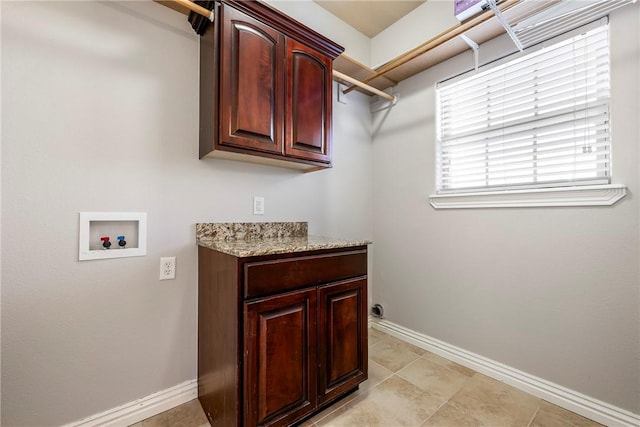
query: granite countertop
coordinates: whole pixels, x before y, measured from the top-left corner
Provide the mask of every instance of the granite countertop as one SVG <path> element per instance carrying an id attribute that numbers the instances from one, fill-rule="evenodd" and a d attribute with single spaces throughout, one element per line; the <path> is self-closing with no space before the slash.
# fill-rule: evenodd
<path id="1" fill-rule="evenodd" d="M 307 222 L 282 222 L 278 223 L 216 223 L 196 224 L 197 245 L 238 257 L 245 257 L 329 249 L 362 246 L 372 243 L 368 240 L 347 239 L 307 235 Z"/>

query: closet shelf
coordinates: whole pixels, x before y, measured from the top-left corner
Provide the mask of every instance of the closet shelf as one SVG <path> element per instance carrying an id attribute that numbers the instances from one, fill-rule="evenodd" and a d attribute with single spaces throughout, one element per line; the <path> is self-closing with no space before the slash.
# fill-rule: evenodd
<path id="1" fill-rule="evenodd" d="M 343 54 L 334 61 L 334 69 L 358 77 L 359 80 L 380 90 L 384 90 L 393 86 L 397 83 L 470 49 L 467 43 L 459 36 L 463 34 L 479 45 L 505 33 L 505 29 L 491 10 L 486 11 L 462 23 L 453 26 L 418 46 L 398 56 L 384 64 L 374 69 L 365 66 Z M 513 25 L 560 2 L 560 0 L 541 1 L 523 0 L 508 0 L 501 2 L 498 6 L 504 17 Z M 344 91 L 362 90 L 354 85 Z"/>
<path id="2" fill-rule="evenodd" d="M 341 73 L 345 74 L 362 82 L 376 74 L 376 70 L 365 65 L 344 53 L 343 53 L 335 59 L 333 63 L 333 68 Z M 395 86 L 397 82 L 383 75 L 382 75 L 369 80 L 368 85 L 379 90 L 383 90 Z M 366 92 L 364 89 L 358 88 L 359 91 Z"/>

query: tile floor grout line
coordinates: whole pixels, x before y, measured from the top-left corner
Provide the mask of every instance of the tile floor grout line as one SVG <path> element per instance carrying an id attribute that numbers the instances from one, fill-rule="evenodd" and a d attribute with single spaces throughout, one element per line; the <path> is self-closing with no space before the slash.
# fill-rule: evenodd
<path id="1" fill-rule="evenodd" d="M 382 384 L 384 382 L 393 377 L 393 376 L 397 374 L 392 372 L 391 375 L 386 376 L 386 377 L 379 382 L 368 389 L 366 393 Z"/>
<path id="2" fill-rule="evenodd" d="M 341 403 L 335 407 L 335 409 L 313 422 L 314 427 L 318 421 L 319 422 L 325 419 L 343 407 L 352 402 L 358 399 L 362 396 L 365 396 L 369 394 L 369 392 L 377 387 L 387 380 L 395 375 L 392 371 L 391 375 L 386 376 L 380 381 L 369 388 L 365 391 L 359 396 L 352 397 L 352 399 L 346 399 L 346 397 L 325 408 L 325 410 L 334 407 L 337 403 Z M 370 363 L 374 363 L 383 368 L 385 367 L 374 361 L 367 361 Z M 360 389 L 357 390 L 352 393 L 357 393 Z"/>
<path id="3" fill-rule="evenodd" d="M 527 423 L 527 427 L 530 427 L 532 423 L 539 411 L 541 406 L 542 399 L 539 399 L 539 403 L 530 420 L 528 424 Z"/>
<path id="4" fill-rule="evenodd" d="M 420 360 L 423 356 L 420 356 L 414 360 L 407 363 L 406 365 L 394 372 L 394 374 L 398 374 L 402 371 L 407 368 L 411 365 L 415 363 Z"/>
<path id="5" fill-rule="evenodd" d="M 328 406 L 323 410 L 319 413 L 309 419 L 313 419 L 316 416 L 331 408 L 334 408 L 332 410 L 313 422 L 311 427 L 316 426 L 318 422 L 323 420 L 331 415 L 349 403 L 357 399 L 358 397 L 353 397 L 349 399 L 346 398 L 350 396 L 344 396 L 344 397 L 335 402 Z M 352 394 L 357 392 L 358 390 L 352 392 Z"/>
<path id="6" fill-rule="evenodd" d="M 384 369 L 389 371 L 391 374 L 385 377 L 377 383 L 372 386 L 365 392 L 362 394 L 367 394 L 373 389 L 377 387 L 384 382 L 396 374 L 396 373 L 388 369 L 382 365 L 374 361 L 370 360 L 369 359 L 368 364 L 373 363 Z"/>
<path id="7" fill-rule="evenodd" d="M 380 344 L 379 340 L 378 342 L 376 342 L 372 344 L 368 344 L 368 351 L 369 351 L 373 348 Z"/>
<path id="8" fill-rule="evenodd" d="M 368 363 L 373 363 L 386 370 L 392 373 L 385 377 L 362 393 L 360 396 L 353 397 L 352 399 L 342 399 L 334 404 L 324 409 L 326 410 L 332 408 L 336 403 L 341 403 L 335 407 L 335 409 L 329 412 L 320 418 L 314 421 L 314 425 L 319 422 L 327 418 L 348 404 L 362 397 L 367 395 L 374 389 L 380 386 L 386 381 L 396 375 L 396 373 L 388 369 L 382 365 L 372 360 L 369 360 Z M 360 390 L 358 390 L 353 393 L 355 393 Z"/>
<path id="9" fill-rule="evenodd" d="M 409 348 L 408 351 L 417 358 L 411 361 L 406 365 L 400 367 L 395 370 L 379 362 L 375 362 L 387 369 L 395 373 L 400 371 L 410 364 L 413 363 L 422 357 L 424 355 L 415 352 Z M 408 343 L 403 342 L 403 341 L 391 336 L 387 339 L 383 338 L 375 345 L 381 344 L 384 340 L 385 341 L 392 346 L 396 344 L 404 345 L 408 345 L 412 347 L 415 347 L 421 350 L 420 348 Z M 398 349 L 394 348 L 393 350 L 395 351 Z M 422 350 L 425 351 L 427 350 Z"/>
<path id="10" fill-rule="evenodd" d="M 424 420 L 423 419 L 422 423 L 419 425 L 422 426 L 430 419 L 443 407 L 451 400 L 452 396 L 451 396 L 440 405 L 439 405 L 437 409 Z"/>
<path id="11" fill-rule="evenodd" d="M 455 362 L 450 361 L 447 359 L 437 355 L 428 351 L 420 358 L 424 358 L 426 360 L 446 369 L 451 372 L 465 376 L 469 378 L 471 378 L 477 374 L 479 372 L 466 368 L 473 372 L 473 375 L 469 376 L 460 372 L 444 363 L 443 363 L 437 359 L 435 360 L 425 357 L 430 354 L 431 354 L 436 356 L 450 363 L 461 366 Z"/>

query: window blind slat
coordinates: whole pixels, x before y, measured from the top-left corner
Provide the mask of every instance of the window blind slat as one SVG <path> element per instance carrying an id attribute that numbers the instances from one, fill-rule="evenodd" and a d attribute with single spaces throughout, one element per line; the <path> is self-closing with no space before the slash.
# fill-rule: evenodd
<path id="1" fill-rule="evenodd" d="M 606 96 L 603 94 L 595 94 L 588 92 L 588 88 L 579 88 L 574 91 L 560 91 L 555 95 L 551 97 L 544 97 L 531 101 L 526 100 L 521 104 L 508 104 L 501 108 L 488 106 L 487 110 L 483 116 L 476 115 L 470 117 L 465 121 L 460 119 L 456 120 L 444 120 L 443 125 L 445 134 L 453 131 L 464 132 L 485 131 L 490 128 L 498 126 L 503 127 L 508 123 L 517 121 L 521 119 L 536 116 L 540 117 L 564 111 L 582 109 L 590 103 L 597 103 Z M 535 110 L 531 108 L 531 103 L 537 103 Z M 463 122 L 461 125 L 455 122 Z M 578 99 L 573 98 L 575 95 Z"/>
<path id="2" fill-rule="evenodd" d="M 592 147 L 592 149 L 608 146 L 609 142 L 608 133 L 601 131 L 593 135 L 583 136 L 578 137 L 563 135 L 552 140 L 547 139 L 543 141 L 535 137 L 525 139 L 503 144 L 498 143 L 490 145 L 477 146 L 470 150 L 451 152 L 443 152 L 442 156 L 446 158 L 448 163 L 460 165 L 483 160 L 500 156 L 506 162 L 513 156 L 523 153 L 534 151 L 549 154 L 554 152 L 559 149 L 563 149 L 567 147 Z"/>
<path id="3" fill-rule="evenodd" d="M 443 100 L 442 111 L 442 117 L 446 119 L 453 117 L 463 117 L 467 115 L 481 115 L 487 106 L 496 104 L 523 101 L 522 98 L 528 95 L 530 99 L 555 93 L 559 87 L 571 88 L 575 85 L 590 88 L 592 92 L 608 91 L 608 81 L 606 77 L 608 73 L 608 64 L 603 64 L 597 68 L 593 67 L 589 69 L 579 67 L 574 69 L 571 75 L 566 74 L 570 71 L 568 69 L 564 75 L 559 74 L 546 80 L 529 78 L 527 82 L 521 82 L 517 89 L 513 89 L 507 93 L 506 91 L 497 91 L 490 93 L 486 90 L 474 98 L 472 94 L 454 101 L 450 99 Z M 577 73 L 581 74 L 578 79 Z"/>
<path id="4" fill-rule="evenodd" d="M 609 127 L 608 122 L 588 120 L 577 120 L 573 122 L 561 122 L 555 125 L 541 126 L 512 133 L 497 134 L 491 135 L 475 134 L 469 137 L 457 139 L 441 145 L 443 151 L 459 157 L 465 157 L 468 152 L 472 152 L 498 145 L 504 150 L 509 150 L 513 147 L 524 145 L 549 143 L 548 144 L 562 143 L 566 139 L 585 140 L 603 135 L 608 137 Z"/>
<path id="5" fill-rule="evenodd" d="M 573 56 L 546 62 L 541 62 L 536 64 L 536 74 L 532 74 L 531 70 L 525 69 L 520 71 L 507 69 L 495 73 L 496 77 L 486 81 L 476 81 L 471 84 L 460 87 L 453 88 L 448 91 L 444 88 L 442 95 L 453 102 L 468 99 L 473 101 L 475 97 L 482 96 L 486 93 L 507 90 L 510 88 L 517 88 L 535 78 L 540 79 L 546 78 L 551 79 L 555 78 L 557 73 L 562 73 L 568 71 L 572 71 L 573 67 L 580 67 L 585 68 L 589 65 L 594 66 L 593 61 L 605 61 L 608 55 L 608 51 L 606 45 L 597 51 L 593 51 L 577 57 Z"/>
<path id="6" fill-rule="evenodd" d="M 483 174 L 479 173 L 474 176 L 470 176 L 458 178 L 448 177 L 443 177 L 443 181 L 455 183 L 459 185 L 462 184 L 476 183 L 479 181 L 487 181 L 505 179 L 515 179 L 532 178 L 529 182 L 533 183 L 548 180 L 556 180 L 560 176 L 564 176 L 564 180 L 569 180 L 575 177 L 579 177 L 583 179 L 591 179 L 592 176 L 597 178 L 597 174 L 606 172 L 609 169 L 605 167 L 597 168 L 594 167 L 582 170 L 577 169 L 542 172 L 534 172 L 529 169 L 527 173 L 513 174 L 508 174 L 503 171 L 495 172 L 489 171 Z"/>
<path id="7" fill-rule="evenodd" d="M 531 170 L 534 163 L 536 163 L 536 175 L 542 175 L 552 173 L 568 173 L 580 170 L 591 169 L 596 169 L 600 166 L 605 165 L 610 161 L 607 159 L 589 159 L 580 160 L 574 159 L 570 161 L 551 163 L 528 159 L 510 163 L 505 165 L 497 161 L 489 163 L 484 166 L 479 166 L 473 170 L 469 169 L 463 173 L 457 173 L 453 175 L 449 173 L 443 173 L 443 181 L 451 180 L 460 181 L 474 180 L 487 174 L 498 177 L 502 174 L 514 175 L 523 172 L 528 172 L 521 176 L 527 176 L 532 173 Z M 547 172 L 551 169 L 553 171 Z"/>
<path id="8" fill-rule="evenodd" d="M 558 157 L 566 157 L 568 150 L 573 149 L 577 150 L 578 155 L 580 151 L 590 153 L 608 153 L 607 149 L 609 145 L 608 140 L 604 139 L 594 142 L 586 146 L 582 144 L 573 144 L 558 148 L 546 149 L 541 144 L 535 146 L 535 150 L 529 147 L 520 147 L 488 153 L 485 152 L 471 156 L 466 156 L 444 165 L 450 170 L 455 168 L 456 171 L 463 171 L 466 169 L 476 167 L 478 163 L 482 161 L 486 162 L 499 161 L 509 164 L 524 156 L 530 159 L 532 154 L 535 153 L 537 159 L 548 159 Z M 574 153 L 568 156 L 573 157 Z M 554 146 L 550 144 L 546 146 Z"/>
<path id="9" fill-rule="evenodd" d="M 510 115 L 510 121 L 503 120 L 502 122 L 495 123 L 487 122 L 482 125 L 478 123 L 471 124 L 467 126 L 459 126 L 459 128 L 448 128 L 442 130 L 442 140 L 446 143 L 457 140 L 462 142 L 468 137 L 472 137 L 484 133 L 488 135 L 495 135 L 501 133 L 506 135 L 519 129 L 536 129 L 544 127 L 546 123 L 559 123 L 564 121 L 591 120 L 596 120 L 597 117 L 604 117 L 608 115 L 608 109 L 606 104 L 601 100 L 596 100 L 586 105 L 580 106 L 580 109 L 571 106 L 555 111 L 532 111 L 527 115 L 523 114 L 517 115 Z"/>

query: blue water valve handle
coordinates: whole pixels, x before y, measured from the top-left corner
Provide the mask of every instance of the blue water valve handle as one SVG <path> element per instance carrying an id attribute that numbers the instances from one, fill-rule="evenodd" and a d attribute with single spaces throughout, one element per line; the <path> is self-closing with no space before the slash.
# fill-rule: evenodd
<path id="1" fill-rule="evenodd" d="M 126 244 L 125 237 L 126 236 L 117 236 L 118 244 L 121 248 L 124 248 Z"/>

